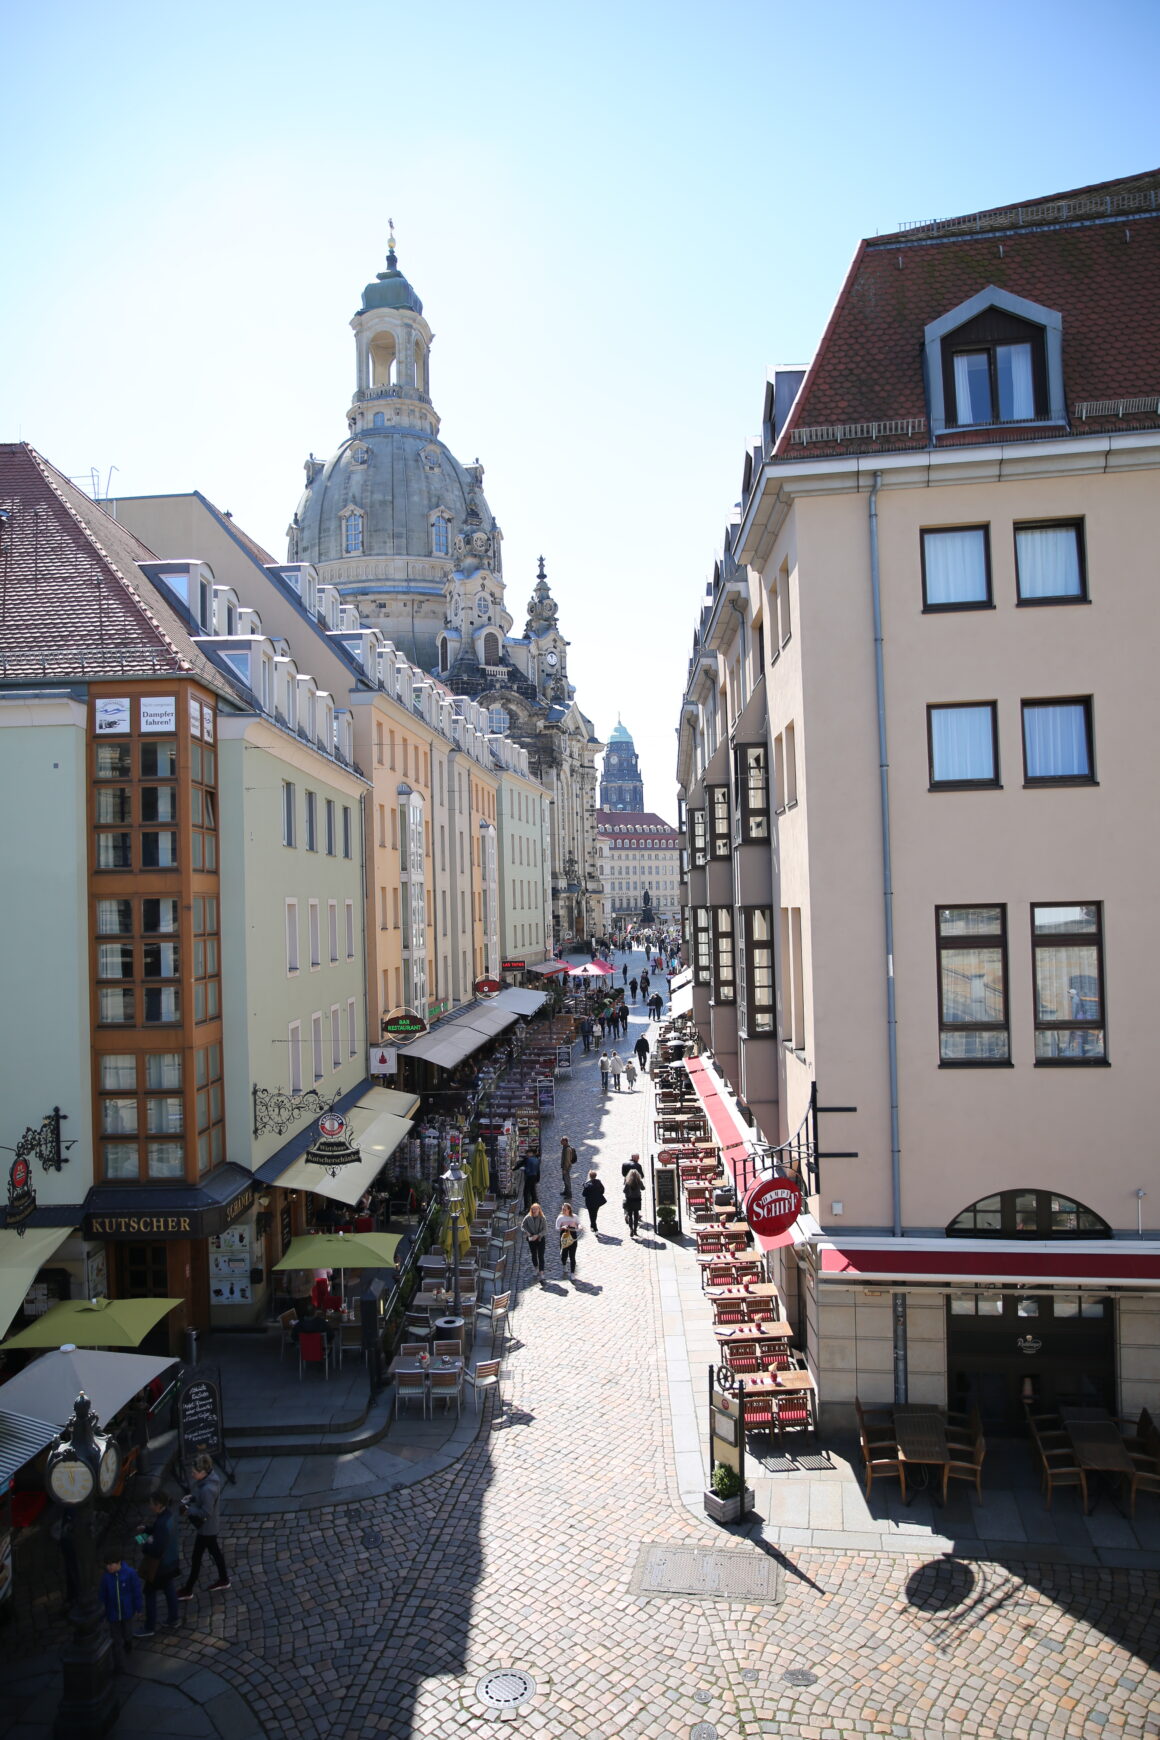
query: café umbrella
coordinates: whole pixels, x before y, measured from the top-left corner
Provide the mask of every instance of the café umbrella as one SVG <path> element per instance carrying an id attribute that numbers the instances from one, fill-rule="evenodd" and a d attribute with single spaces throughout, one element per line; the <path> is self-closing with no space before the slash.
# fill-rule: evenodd
<path id="1" fill-rule="evenodd" d="M 104 1425 L 143 1388 L 175 1363 L 173 1358 L 75 1348 L 67 1345 L 43 1355 L 6 1382 L 1 1389 L 5 1410 L 64 1425 L 70 1418 L 79 1392 L 89 1396 L 95 1413 Z"/>
<path id="2" fill-rule="evenodd" d="M 137 1347 L 160 1321 L 184 1301 L 177 1298 L 136 1298 L 112 1300 L 98 1298 L 91 1300 L 71 1300 L 59 1302 L 28 1326 L 7 1338 L 2 1345 L 6 1348 L 59 1348 L 67 1344 L 86 1348 Z"/>
<path id="3" fill-rule="evenodd" d="M 293 1239 L 284 1256 L 273 1266 L 276 1271 L 355 1270 L 388 1268 L 393 1265 L 401 1235 L 366 1232 L 353 1234 L 329 1233 L 308 1234 Z"/>
<path id="4" fill-rule="evenodd" d="M 478 1195 L 483 1196 L 489 1187 L 490 1177 L 489 1159 L 484 1141 L 480 1140 L 476 1142 L 469 1168 L 469 1172 Z"/>

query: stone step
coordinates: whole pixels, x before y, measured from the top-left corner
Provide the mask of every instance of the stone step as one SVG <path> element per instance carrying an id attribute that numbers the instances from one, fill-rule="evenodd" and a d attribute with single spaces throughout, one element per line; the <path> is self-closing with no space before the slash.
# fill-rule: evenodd
<path id="1" fill-rule="evenodd" d="M 241 1437 L 228 1427 L 225 1434 L 227 1450 L 235 1460 L 261 1457 L 284 1456 L 341 1455 L 371 1448 L 385 1436 L 393 1417 L 394 1400 L 393 1391 L 351 1429 L 306 1427 L 272 1428 L 264 1435 L 256 1428 L 247 1429 L 247 1436 Z"/>

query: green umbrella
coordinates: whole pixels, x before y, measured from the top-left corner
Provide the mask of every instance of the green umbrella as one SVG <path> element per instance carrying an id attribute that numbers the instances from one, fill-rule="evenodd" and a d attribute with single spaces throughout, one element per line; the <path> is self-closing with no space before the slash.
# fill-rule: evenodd
<path id="1" fill-rule="evenodd" d="M 461 1210 L 459 1217 L 459 1234 L 458 1241 L 460 1257 L 464 1257 L 470 1253 L 470 1225 Z M 450 1212 L 445 1210 L 440 1242 L 447 1256 L 451 1258 L 452 1248 L 453 1219 Z"/>
<path id="2" fill-rule="evenodd" d="M 482 1139 L 476 1143 L 471 1162 L 470 1169 L 478 1195 L 484 1195 L 489 1187 L 490 1177 L 489 1161 L 486 1147 Z"/>
<path id="3" fill-rule="evenodd" d="M 137 1347 L 156 1324 L 184 1301 L 177 1298 L 136 1298 L 112 1300 L 100 1298 L 93 1300 L 69 1300 L 56 1304 L 29 1326 L 7 1339 L 2 1345 L 7 1348 L 57 1348 L 69 1344 L 78 1347 Z"/>
<path id="4" fill-rule="evenodd" d="M 392 1266 L 401 1235 L 368 1232 L 352 1234 L 309 1234 L 295 1238 L 280 1261 L 274 1265 L 274 1270 L 351 1269 L 383 1268 Z"/>

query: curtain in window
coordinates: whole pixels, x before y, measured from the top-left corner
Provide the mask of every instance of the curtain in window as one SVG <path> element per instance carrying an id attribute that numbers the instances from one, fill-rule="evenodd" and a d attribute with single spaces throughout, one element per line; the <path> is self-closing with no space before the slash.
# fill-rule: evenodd
<path id="1" fill-rule="evenodd" d="M 1031 345 L 1026 343 L 997 346 L 996 362 L 1001 420 L 1029 420 L 1035 416 Z"/>
<path id="2" fill-rule="evenodd" d="M 1016 531 L 1016 540 L 1019 596 L 1024 599 L 1083 596 L 1076 529 L 1072 526 L 1023 528 Z"/>
<path id="3" fill-rule="evenodd" d="M 1082 778 L 1090 776 L 1085 710 L 1082 704 L 1024 706 L 1023 721 L 1027 777 L 1031 779 Z"/>
<path id="4" fill-rule="evenodd" d="M 925 579 L 927 605 L 986 602 L 988 594 L 983 528 L 924 533 Z"/>
<path id="5" fill-rule="evenodd" d="M 957 708 L 933 708 L 930 715 L 931 723 L 932 778 L 933 783 L 992 780 L 995 776 L 992 708 L 988 705 Z"/>
<path id="6" fill-rule="evenodd" d="M 992 415 L 989 363 L 988 352 L 956 354 L 954 358 L 954 376 L 956 403 L 956 421 L 961 425 L 991 422 Z"/>

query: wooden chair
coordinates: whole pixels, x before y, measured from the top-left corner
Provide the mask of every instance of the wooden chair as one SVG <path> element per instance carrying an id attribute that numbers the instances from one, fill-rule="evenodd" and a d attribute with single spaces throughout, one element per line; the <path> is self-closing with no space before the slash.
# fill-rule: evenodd
<path id="1" fill-rule="evenodd" d="M 479 1401 L 480 1393 L 489 1388 L 499 1388 L 501 1361 L 497 1358 L 484 1361 L 478 1361 L 474 1369 L 466 1371 L 464 1375 L 466 1383 L 473 1389 L 475 1401 L 475 1411 L 479 1413 Z"/>
<path id="2" fill-rule="evenodd" d="M 299 1362 L 298 1373 L 300 1381 L 306 1366 L 319 1366 L 323 1369 L 325 1378 L 329 1379 L 331 1356 L 331 1346 L 328 1336 L 320 1332 L 300 1332 L 298 1338 L 298 1348 Z"/>
<path id="3" fill-rule="evenodd" d="M 856 1396 L 855 1406 L 861 1438 L 874 1444 L 896 1445 L 895 1433 L 892 1408 L 888 1407 L 865 1409 Z"/>
<path id="4" fill-rule="evenodd" d="M 752 1395 L 746 1394 L 744 1406 L 744 1423 L 746 1431 L 764 1432 L 772 1434 L 775 1425 L 776 1415 L 773 1397 L 766 1392 Z"/>
<path id="5" fill-rule="evenodd" d="M 742 1302 L 733 1300 L 714 1301 L 714 1321 L 716 1325 L 725 1326 L 741 1325 L 751 1320 Z"/>
<path id="6" fill-rule="evenodd" d="M 406 1311 L 404 1318 L 404 1328 L 408 1337 L 416 1340 L 423 1339 L 429 1340 L 433 1333 L 429 1315 L 425 1312 Z"/>
<path id="7" fill-rule="evenodd" d="M 737 1373 L 759 1373 L 762 1369 L 757 1350 L 751 1343 L 727 1343 L 724 1347 L 726 1362 Z"/>
<path id="8" fill-rule="evenodd" d="M 1040 1462 L 1041 1472 L 1041 1485 L 1046 1491 L 1046 1508 L 1050 1510 L 1055 1486 L 1077 1486 L 1080 1490 L 1085 1516 L 1088 1508 L 1086 1473 L 1075 1460 L 1073 1451 L 1069 1448 L 1051 1448 L 1044 1443 L 1033 1422 L 1031 1428 L 1033 1442 Z"/>
<path id="9" fill-rule="evenodd" d="M 421 1340 L 414 1342 L 405 1342 L 401 1344 L 398 1350 L 400 1357 L 419 1357 L 427 1351 L 427 1344 Z"/>
<path id="10" fill-rule="evenodd" d="M 958 1444 L 947 1441 L 951 1459 L 943 1465 L 942 1500 L 945 1506 L 949 1482 L 953 1478 L 974 1481 L 978 1498 L 981 1503 L 981 1472 L 986 1450 L 985 1439 L 980 1435 L 975 1438 L 968 1451 Z"/>
<path id="11" fill-rule="evenodd" d="M 424 1417 L 427 1410 L 427 1389 L 426 1378 L 423 1373 L 397 1373 L 395 1377 L 395 1414 L 397 1419 L 400 1406 L 403 1401 L 418 1400 Z"/>
<path id="12" fill-rule="evenodd" d="M 1129 1517 L 1134 1519 L 1137 1491 L 1160 1493 L 1160 1461 L 1153 1457 L 1130 1452 L 1134 1473 L 1128 1478 L 1129 1488 Z"/>
<path id="13" fill-rule="evenodd" d="M 811 1392 L 802 1390 L 773 1395 L 776 1429 L 779 1439 L 784 1437 L 787 1430 L 813 1433 L 814 1426 Z"/>
<path id="14" fill-rule="evenodd" d="M 432 1353 L 434 1357 L 452 1357 L 457 1358 L 461 1357 L 461 1350 L 459 1342 L 455 1340 L 436 1340 L 433 1344 Z"/>
<path id="15" fill-rule="evenodd" d="M 432 1416 L 436 1399 L 442 1398 L 448 1408 L 453 1397 L 458 1418 L 461 1412 L 463 1381 L 463 1370 L 440 1370 L 432 1368 L 429 1374 L 429 1388 Z"/>
<path id="16" fill-rule="evenodd" d="M 897 1476 L 900 1481 L 902 1497 L 905 1503 L 906 1493 L 905 1464 L 900 1460 L 897 1443 L 887 1443 L 881 1440 L 872 1441 L 861 1433 L 861 1448 L 865 1468 L 866 1496 L 870 1497 L 874 1476 L 886 1477 Z"/>

